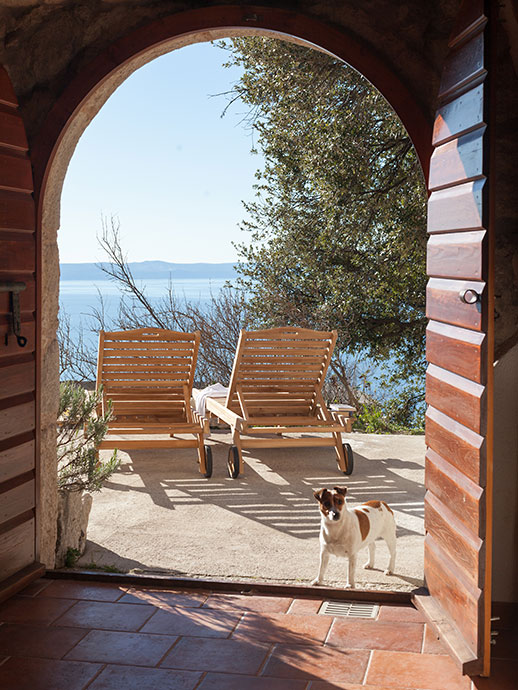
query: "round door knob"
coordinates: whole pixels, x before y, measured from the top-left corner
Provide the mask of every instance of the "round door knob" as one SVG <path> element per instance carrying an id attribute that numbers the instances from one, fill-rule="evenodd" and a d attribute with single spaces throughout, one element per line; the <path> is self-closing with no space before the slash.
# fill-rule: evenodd
<path id="1" fill-rule="evenodd" d="M 474 304 L 480 301 L 480 294 L 473 289 L 467 289 L 459 291 L 459 297 L 461 301 L 467 304 Z"/>

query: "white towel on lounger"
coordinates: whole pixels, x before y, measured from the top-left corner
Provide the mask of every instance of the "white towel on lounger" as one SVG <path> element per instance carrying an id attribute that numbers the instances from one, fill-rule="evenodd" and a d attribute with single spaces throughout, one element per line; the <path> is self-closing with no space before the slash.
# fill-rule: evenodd
<path id="1" fill-rule="evenodd" d="M 228 392 L 228 388 L 219 383 L 216 383 L 203 389 L 193 389 L 192 393 L 195 403 L 195 409 L 198 414 L 205 417 L 206 407 L 206 399 L 209 397 L 222 397 L 226 396 Z"/>

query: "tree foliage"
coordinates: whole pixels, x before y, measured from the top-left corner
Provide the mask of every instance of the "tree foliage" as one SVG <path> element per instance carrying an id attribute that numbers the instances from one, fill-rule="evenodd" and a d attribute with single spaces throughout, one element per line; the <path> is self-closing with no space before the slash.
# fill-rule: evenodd
<path id="1" fill-rule="evenodd" d="M 97 305 L 92 305 L 87 321 L 90 333 L 95 335 L 95 345 L 84 331 L 82 326 L 71 329 L 69 315 L 61 308 L 58 335 L 60 354 L 60 378 L 84 382 L 96 380 L 97 340 L 99 331 L 127 330 L 148 327 L 155 327 L 186 332 L 199 331 L 201 336 L 195 375 L 195 386 L 204 387 L 218 381 L 224 383 L 229 381 L 240 330 L 249 326 L 248 307 L 244 292 L 227 285 L 211 295 L 205 304 L 178 296 L 171 279 L 160 297 L 150 297 L 146 285 L 134 278 L 122 243 L 119 220 L 114 217 L 103 220 L 102 232 L 97 240 L 108 260 L 100 266 L 109 279 L 115 283 L 120 294 L 116 316 L 110 317 L 102 296 L 99 292 Z"/>
<path id="2" fill-rule="evenodd" d="M 392 108 L 369 82 L 349 66 L 327 54 L 290 43 L 263 37 L 246 37 L 218 44 L 229 52 L 227 64 L 241 66 L 244 73 L 228 95 L 229 105 L 240 99 L 248 108 L 243 120 L 264 156 L 264 169 L 257 171 L 256 200 L 245 205 L 248 217 L 241 227 L 249 233 L 247 241 L 238 245 L 240 282 L 249 295 L 252 315 L 261 326 L 288 324 L 339 330 L 337 354 L 355 353 L 385 362 L 390 358 L 391 373 L 405 378 L 422 374 L 425 319 L 425 193 L 422 174 L 412 143 Z"/>

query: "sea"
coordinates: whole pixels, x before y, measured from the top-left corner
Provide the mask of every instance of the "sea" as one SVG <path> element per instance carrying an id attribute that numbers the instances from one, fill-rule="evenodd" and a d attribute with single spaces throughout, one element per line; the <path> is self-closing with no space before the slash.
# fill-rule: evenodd
<path id="1" fill-rule="evenodd" d="M 75 336 L 81 326 L 85 332 L 96 322 L 92 317 L 93 311 L 101 308 L 101 298 L 107 324 L 117 316 L 121 293 L 119 287 L 112 280 L 60 280 L 60 313 L 66 313 L 69 319 L 72 332 Z M 212 295 L 217 295 L 219 291 L 228 281 L 223 279 L 182 279 L 173 281 L 172 285 L 178 299 L 196 303 L 201 306 L 209 304 Z M 137 282 L 138 288 L 143 288 L 146 295 L 151 302 L 158 301 L 165 296 L 169 287 L 169 280 L 163 279 L 148 279 Z"/>
<path id="2" fill-rule="evenodd" d="M 98 323 L 92 316 L 94 310 L 101 308 L 101 295 L 106 325 L 109 327 L 110 321 L 116 318 L 121 297 L 120 289 L 115 282 L 108 280 L 97 279 L 93 280 L 60 280 L 60 319 L 65 313 L 69 321 L 72 339 L 76 340 L 80 330 L 82 332 L 84 343 L 96 351 L 98 342 Z M 216 296 L 221 288 L 228 283 L 228 279 L 207 279 L 193 278 L 172 280 L 172 284 L 176 297 L 180 300 L 195 302 L 202 307 L 209 304 L 212 296 Z M 136 283 L 141 288 L 145 288 L 145 294 L 151 302 L 158 301 L 166 295 L 170 284 L 169 279 L 145 279 Z M 368 372 L 372 375 L 379 375 L 381 368 L 366 358 L 360 358 L 358 369 L 359 373 Z M 71 373 L 63 378 L 75 378 Z M 372 392 L 377 392 L 377 386 L 373 385 Z"/>

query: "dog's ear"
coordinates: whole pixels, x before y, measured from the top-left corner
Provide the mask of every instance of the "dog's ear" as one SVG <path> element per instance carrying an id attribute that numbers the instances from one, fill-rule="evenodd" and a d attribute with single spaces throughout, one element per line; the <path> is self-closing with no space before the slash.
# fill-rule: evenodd
<path id="1" fill-rule="evenodd" d="M 323 501 L 323 497 L 327 489 L 323 488 L 321 488 L 313 493 L 314 496 L 317 501 L 321 502 Z"/>
<path id="2" fill-rule="evenodd" d="M 347 492 L 347 487 L 334 487 L 333 490 L 342 495 L 345 496 Z"/>

